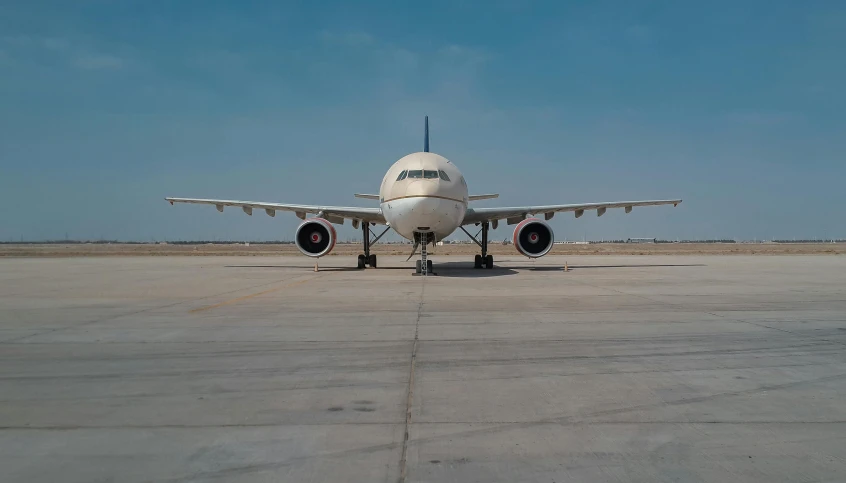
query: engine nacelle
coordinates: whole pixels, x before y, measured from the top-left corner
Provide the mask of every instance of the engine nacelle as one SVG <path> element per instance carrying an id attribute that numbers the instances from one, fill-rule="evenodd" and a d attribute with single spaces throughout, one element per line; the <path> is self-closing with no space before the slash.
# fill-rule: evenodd
<path id="1" fill-rule="evenodd" d="M 553 248 L 554 235 L 550 226 L 545 222 L 536 218 L 529 218 L 520 222 L 515 228 L 513 236 L 513 242 L 516 249 L 521 254 L 531 258 L 538 258 L 547 254 Z"/>
<path id="2" fill-rule="evenodd" d="M 335 230 L 331 223 L 324 219 L 320 218 L 309 218 L 299 225 L 296 231 L 295 239 L 295 243 L 298 249 L 305 255 L 311 257 L 320 257 L 328 254 L 334 247 L 337 238 Z"/>

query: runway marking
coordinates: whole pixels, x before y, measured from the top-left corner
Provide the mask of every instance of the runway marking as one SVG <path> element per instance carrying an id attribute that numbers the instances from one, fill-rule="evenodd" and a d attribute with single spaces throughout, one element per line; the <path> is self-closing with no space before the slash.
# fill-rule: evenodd
<path id="1" fill-rule="evenodd" d="M 190 310 L 189 313 L 197 313 L 217 308 L 253 298 L 259 296 L 285 289 L 311 281 L 321 277 L 321 275 L 293 282 L 292 282 L 282 286 L 243 296 L 228 300 L 215 304 L 197 308 Z"/>

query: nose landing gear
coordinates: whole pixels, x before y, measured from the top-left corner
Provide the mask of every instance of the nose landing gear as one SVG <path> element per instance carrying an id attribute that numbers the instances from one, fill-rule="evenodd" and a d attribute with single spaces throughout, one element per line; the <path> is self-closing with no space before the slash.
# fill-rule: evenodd
<path id="1" fill-rule="evenodd" d="M 422 275 L 423 275 L 423 273 L 422 266 L 423 268 L 422 260 L 417 260 L 416 263 L 416 270 L 415 274 Z M 427 267 L 426 274 L 433 274 L 432 269 L 433 271 L 433 265 L 432 260 L 427 260 L 426 267 Z"/>
<path id="2" fill-rule="evenodd" d="M 416 266 L 415 275 L 427 276 L 428 275 L 434 275 L 432 260 L 428 259 L 428 233 L 422 232 L 419 235 L 419 244 L 421 248 L 421 259 L 416 261 Z"/>

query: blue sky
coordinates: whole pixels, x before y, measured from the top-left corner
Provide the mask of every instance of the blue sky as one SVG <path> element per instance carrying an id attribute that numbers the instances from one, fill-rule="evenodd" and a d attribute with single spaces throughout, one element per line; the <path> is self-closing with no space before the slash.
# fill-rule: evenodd
<path id="1" fill-rule="evenodd" d="M 164 195 L 366 206 L 353 192 L 375 192 L 386 169 L 399 157 L 421 149 L 423 115 L 431 116 L 432 150 L 453 160 L 464 172 L 472 193 L 499 192 L 501 199 L 481 202 L 479 206 L 563 203 L 682 197 L 680 207 L 609 211 L 603 218 L 558 216 L 552 220 L 558 238 L 655 236 L 670 238 L 739 238 L 846 237 L 846 93 L 846 6 L 841 2 L 746 1 L 742 2 L 606 2 L 452 1 L 406 2 L 46 1 L 0 3 L 0 239 L 103 238 L 130 240 L 195 239 L 290 239 L 298 221 L 293 215 L 248 217 L 235 209 L 219 215 L 213 207 L 168 205 Z M 341 236 L 356 235 L 347 225 Z M 495 237 L 511 236 L 501 227 Z"/>

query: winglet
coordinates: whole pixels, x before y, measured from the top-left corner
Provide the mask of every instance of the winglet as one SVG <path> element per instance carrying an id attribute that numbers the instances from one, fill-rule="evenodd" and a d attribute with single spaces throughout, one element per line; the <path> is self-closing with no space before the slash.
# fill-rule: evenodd
<path id="1" fill-rule="evenodd" d="M 424 148 L 423 152 L 429 152 L 429 131 L 428 116 L 425 116 L 425 127 Z"/>

